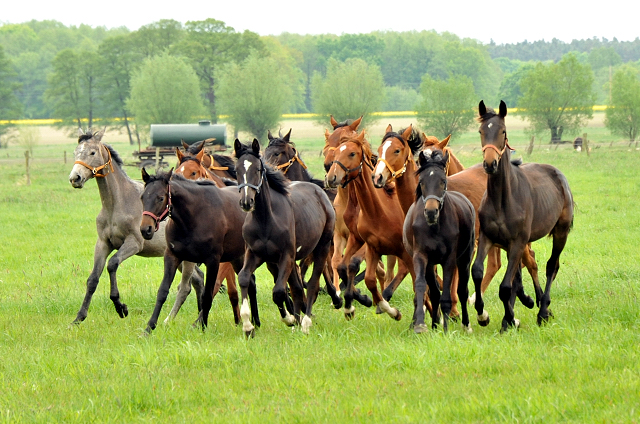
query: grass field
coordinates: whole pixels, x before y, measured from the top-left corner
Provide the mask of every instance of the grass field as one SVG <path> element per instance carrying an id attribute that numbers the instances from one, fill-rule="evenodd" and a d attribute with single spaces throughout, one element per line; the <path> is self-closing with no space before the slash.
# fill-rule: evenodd
<path id="1" fill-rule="evenodd" d="M 0 422 L 12 422 L 400 422 L 640 422 L 640 253 L 635 244 L 640 238 L 640 151 L 619 143 L 609 149 L 603 128 L 592 128 L 589 134 L 601 134 L 602 142 L 587 156 L 566 148 L 540 147 L 524 160 L 554 164 L 567 175 L 578 207 L 551 300 L 555 319 L 541 329 L 536 324 L 536 312 L 515 306 L 522 329 L 499 335 L 502 306 L 497 295 L 498 279 L 489 287 L 486 302 L 493 321 L 483 329 L 472 318 L 473 334 L 432 332 L 418 336 L 408 329 L 413 304 L 410 280 L 404 281 L 393 300 L 406 317 L 400 323 L 358 306 L 354 321 L 345 321 L 342 313 L 332 309 L 328 296 L 320 296 L 310 336 L 283 326 L 271 297 L 272 282 L 263 268 L 258 271 L 258 294 L 263 324 L 253 340 L 245 340 L 240 327 L 234 327 L 228 300 L 223 294 L 214 300 L 209 328 L 203 333 L 190 327 L 198 311 L 192 294 L 173 323 L 160 326 L 149 338 L 142 335 L 162 276 L 162 259 L 131 258 L 119 270 L 120 293 L 130 312 L 126 319 L 119 319 L 108 296 L 108 277 L 103 275 L 85 323 L 70 327 L 84 296 L 96 236 L 95 217 L 101 205 L 95 182 L 88 182 L 83 190 L 74 190 L 67 181 L 75 142 L 45 144 L 35 148 L 30 187 L 25 184 L 23 151 L 17 145 L 0 151 Z M 324 129 L 297 139 L 294 121 L 292 136 L 316 176 L 323 176 L 320 157 Z M 471 130 L 452 146 L 466 166 L 480 162 L 477 132 Z M 549 239 L 533 243 L 541 270 L 550 254 Z M 129 160 L 133 148 L 107 134 L 104 139 Z M 524 146 L 528 140 L 521 129 L 510 130 L 511 145 Z M 381 136 L 372 130 L 370 139 L 377 148 Z M 139 179 L 138 170 L 127 166 L 128 175 Z M 525 289 L 532 294 L 530 278 L 525 272 Z M 63 151 L 67 150 L 68 164 L 63 163 Z M 167 303 L 174 302 L 174 287 Z M 171 306 L 165 305 L 162 320 Z"/>

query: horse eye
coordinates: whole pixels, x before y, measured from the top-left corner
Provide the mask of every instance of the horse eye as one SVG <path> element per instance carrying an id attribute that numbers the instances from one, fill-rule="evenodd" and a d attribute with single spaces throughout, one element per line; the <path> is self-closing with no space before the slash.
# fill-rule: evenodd
<path id="1" fill-rule="evenodd" d="M 92 156 L 96 154 L 95 150 L 93 153 L 92 151 L 90 155 Z"/>
<path id="2" fill-rule="evenodd" d="M 351 152 L 353 153 L 350 153 L 350 157 L 355 157 L 355 152 Z"/>
<path id="3" fill-rule="evenodd" d="M 395 154 L 399 154 L 400 152 L 399 148 L 398 150 L 395 151 Z"/>

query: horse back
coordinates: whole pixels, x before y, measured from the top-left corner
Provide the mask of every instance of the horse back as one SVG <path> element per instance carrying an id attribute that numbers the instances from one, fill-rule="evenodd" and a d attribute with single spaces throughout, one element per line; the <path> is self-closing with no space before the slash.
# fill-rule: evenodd
<path id="1" fill-rule="evenodd" d="M 321 238 L 326 236 L 330 240 L 334 232 L 336 218 L 334 209 L 332 204 L 324 190 L 312 183 L 302 182 L 292 182 L 291 187 L 290 198 L 293 210 L 295 220 L 296 252 L 296 259 L 308 256 L 315 248 Z"/>

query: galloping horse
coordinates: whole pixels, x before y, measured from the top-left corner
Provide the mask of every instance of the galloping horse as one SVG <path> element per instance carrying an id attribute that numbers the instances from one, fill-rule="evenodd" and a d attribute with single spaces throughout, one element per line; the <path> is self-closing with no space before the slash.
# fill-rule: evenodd
<path id="1" fill-rule="evenodd" d="M 420 153 L 419 158 L 420 168 L 417 172 L 419 177 L 415 202 L 408 211 L 404 224 L 403 238 L 406 249 L 413 258 L 414 270 L 416 274 L 414 305 L 414 332 L 419 333 L 425 332 L 423 300 L 428 286 L 432 307 L 432 328 L 437 326 L 440 305 L 444 318 L 444 331 L 447 331 L 449 314 L 452 306 L 451 291 L 454 274 L 458 273 L 460 283 L 457 287 L 458 296 L 462 299 L 462 324 L 465 331 L 471 332 L 467 308 L 469 270 L 474 251 L 475 233 L 475 211 L 469 200 L 462 194 L 447 190 L 446 169 L 450 159 L 448 151 L 443 157 L 442 152 L 425 150 Z M 443 271 L 442 297 L 441 299 L 434 266 L 438 264 L 442 265 Z"/>
<path id="2" fill-rule="evenodd" d="M 311 324 L 312 308 L 319 291 L 319 279 L 328 255 L 335 224 L 335 212 L 327 196 L 321 188 L 314 184 L 305 182 L 289 182 L 282 173 L 267 166 L 260 155 L 260 144 L 255 138 L 249 148 L 236 139 L 234 146 L 236 155 L 241 207 L 248 215 L 242 227 L 242 233 L 247 246 L 243 267 L 238 276 L 243 298 L 241 313 L 246 336 L 253 334 L 253 327 L 249 321 L 250 314 L 246 304 L 247 286 L 250 278 L 258 267 L 265 262 L 275 281 L 272 297 L 280 312 L 282 321 L 290 326 L 299 321 L 299 312 L 306 313 L 301 323 L 303 333 L 308 334 Z M 295 267 L 295 261 L 312 255 L 314 264 L 311 277 L 308 283 L 306 305 L 301 279 Z M 342 307 L 342 301 L 331 284 L 327 288 L 336 309 Z M 291 311 L 286 290 L 287 280 L 293 300 L 293 311 Z"/>
<path id="3" fill-rule="evenodd" d="M 566 177 L 556 168 L 549 165 L 533 163 L 521 165 L 520 161 L 512 162 L 504 118 L 507 114 L 507 105 L 501 100 L 498 115 L 481 101 L 479 105 L 480 136 L 483 153 L 483 168 L 488 175 L 487 190 L 479 209 L 480 231 L 477 255 L 472 268 L 472 274 L 476 290 L 475 306 L 480 324 L 485 326 L 489 321 L 489 315 L 485 310 L 480 287 L 483 274 L 483 262 L 491 246 L 498 245 L 507 251 L 508 263 L 504 278 L 500 286 L 499 296 L 504 305 L 505 311 L 501 329 L 505 330 L 510 326 L 519 326 L 519 321 L 514 318 L 513 306 L 516 294 L 524 304 L 533 306 L 533 301 L 525 294 L 522 286 L 520 262 L 527 244 L 548 235 L 553 237 L 552 254 L 546 265 L 547 281 L 544 294 L 536 290 L 536 301 L 540 307 L 537 319 L 539 325 L 547 321 L 551 313 L 549 309 L 551 287 L 559 268 L 559 257 L 564 247 L 573 222 L 574 201 Z"/>
<path id="4" fill-rule="evenodd" d="M 373 297 L 373 301 L 381 311 L 385 312 L 395 319 L 400 320 L 402 316 L 398 309 L 390 306 L 387 300 L 383 299 L 376 285 L 375 269 L 381 255 L 394 255 L 406 264 L 410 264 L 411 260 L 402 243 L 402 229 L 404 213 L 393 189 L 379 190 L 373 185 L 372 176 L 373 166 L 371 162 L 372 152 L 369 143 L 364 139 L 364 131 L 358 135 L 345 138 L 336 150 L 335 159 L 327 175 L 326 183 L 331 187 L 343 186 L 348 188 L 348 196 L 356 198 L 359 211 L 356 224 L 348 221 L 354 215 L 353 206 L 345 212 L 344 220 L 351 231 L 342 263 L 338 268 L 341 278 L 348 284 L 345 293 L 345 317 L 350 320 L 355 312 L 352 303 L 354 292 L 354 279 L 358 264 L 351 262 L 351 256 L 361 248 L 363 242 L 366 243 L 366 259 L 365 282 Z M 407 273 L 399 271 L 391 285 L 397 286 L 396 280 L 401 281 Z M 413 275 L 412 269 L 407 270 Z"/>
<path id="5" fill-rule="evenodd" d="M 74 153 L 75 162 L 68 179 L 74 188 L 82 188 L 89 179 L 96 178 L 102 204 L 102 208 L 96 219 L 98 238 L 95 246 L 93 268 L 88 279 L 85 297 L 74 323 L 80 323 L 86 318 L 89 306 L 108 257 L 113 251 L 118 250 L 109 260 L 107 265 L 111 286 L 110 297 L 119 316 L 124 319 L 128 314 L 128 308 L 120 299 L 116 275 L 119 265 L 130 256 L 137 255 L 145 257 L 162 257 L 167 246 L 164 235 L 164 223 L 161 224 L 161 235 L 152 241 L 145 241 L 140 233 L 140 223 L 143 209 L 140 198 L 143 188 L 141 183 L 130 179 L 121 167 L 123 163 L 116 151 L 101 141 L 105 130 L 92 132 L 91 128 L 86 132 L 79 128 L 79 141 Z M 190 289 L 189 279 L 198 296 L 198 306 L 200 310 L 200 295 L 203 289 L 202 272 L 191 264 L 184 265 L 180 290 L 187 293 L 178 292 L 178 297 L 186 297 Z"/>
<path id="6" fill-rule="evenodd" d="M 239 230 L 244 222 L 246 214 L 239 206 L 239 197 L 236 187 L 220 188 L 210 181 L 194 181 L 186 179 L 180 175 L 173 176 L 171 171 L 164 173 L 160 171 L 155 177 L 142 172 L 146 187 L 141 197 L 145 213 L 140 224 L 139 230 L 144 238 L 148 240 L 154 237 L 155 216 L 163 215 L 166 210 L 171 214 L 166 227 L 167 247 L 164 254 L 164 275 L 158 291 L 155 307 L 147 326 L 147 332 L 151 332 L 156 326 L 158 317 L 166 298 L 178 266 L 185 261 L 205 264 L 207 268 L 206 281 L 202 299 L 202 309 L 199 321 L 203 329 L 207 326 L 220 262 L 231 262 L 236 271 L 240 271 L 245 250 L 245 242 Z M 260 326 L 257 306 L 255 280 L 250 278 L 247 284 L 255 326 Z M 239 323 L 238 299 L 230 295 L 235 323 Z"/>

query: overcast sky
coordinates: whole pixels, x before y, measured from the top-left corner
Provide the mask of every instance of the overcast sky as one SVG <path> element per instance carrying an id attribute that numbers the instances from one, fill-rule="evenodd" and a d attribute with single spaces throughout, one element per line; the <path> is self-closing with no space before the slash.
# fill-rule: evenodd
<path id="1" fill-rule="evenodd" d="M 182 22 L 212 18 L 222 21 L 239 31 L 247 29 L 262 35 L 277 35 L 283 32 L 303 34 L 320 34 L 367 33 L 378 30 L 402 31 L 413 30 L 434 30 L 440 33 L 447 31 L 464 38 L 473 38 L 487 44 L 492 38 L 497 44 L 558 38 L 563 41 L 596 37 L 629 41 L 640 36 L 640 27 L 638 20 L 640 5 L 633 0 L 612 0 L 597 3 L 560 0 L 519 1 L 453 0 L 426 1 L 388 0 L 384 1 L 332 0 L 269 0 L 257 1 L 225 0 L 204 1 L 198 0 L 158 1 L 153 2 L 132 0 L 88 1 L 64 0 L 54 1 L 22 0 L 7 0 L 0 11 L 0 23 L 19 23 L 31 20 L 56 20 L 68 25 L 84 24 L 111 27 L 126 26 L 133 31 L 143 25 L 162 19 L 171 18 Z"/>

